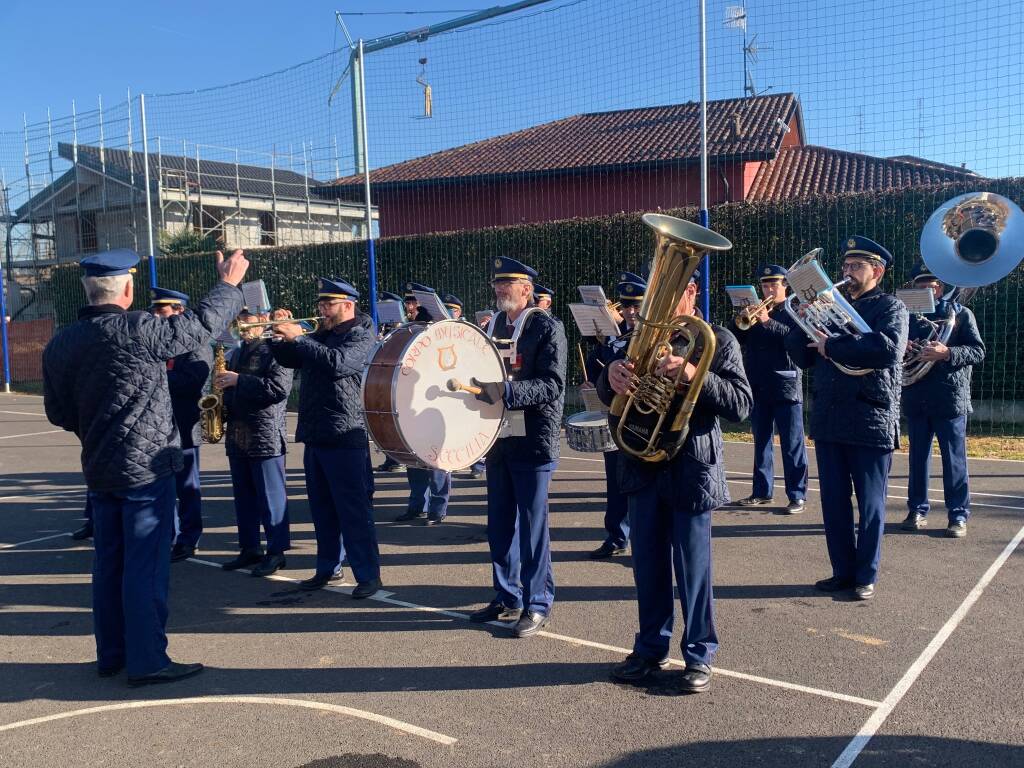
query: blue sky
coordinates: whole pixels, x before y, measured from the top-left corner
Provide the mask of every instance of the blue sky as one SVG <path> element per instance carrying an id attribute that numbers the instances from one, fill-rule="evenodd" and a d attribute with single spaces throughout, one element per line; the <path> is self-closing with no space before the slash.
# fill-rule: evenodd
<path id="1" fill-rule="evenodd" d="M 105 98 L 108 142 L 118 137 L 118 104 L 129 88 L 148 93 L 150 132 L 172 148 L 196 142 L 252 151 L 250 162 L 259 162 L 257 152 L 291 152 L 293 165 L 303 163 L 304 145 L 318 179 L 352 171 L 351 131 L 346 86 L 329 108 L 325 97 L 345 63 L 339 55 L 261 81 L 219 90 L 180 94 L 272 73 L 326 53 L 342 41 L 334 21 L 337 0 L 214 2 L 133 3 L 98 0 L 90 4 L 7 0 L 0 11 L 0 65 L 6 74 L 4 97 L 0 102 L 0 163 L 8 175 L 20 173 L 22 113 L 33 123 L 45 120 L 48 106 L 55 116 L 69 115 L 73 98 L 81 112 L 95 109 L 98 94 Z M 802 99 L 808 142 L 879 155 L 915 154 L 997 176 L 1024 174 L 1022 14 L 1017 0 L 822 0 L 748 0 L 749 34 L 757 33 L 761 49 L 753 72 L 758 88 L 794 92 Z M 696 2 L 554 0 L 546 12 L 407 45 L 371 56 L 368 72 L 372 166 L 578 113 L 698 99 Z M 369 38 L 434 22 L 495 3 L 466 0 L 354 0 L 341 6 L 343 11 L 438 10 L 437 15 L 345 16 L 353 35 Z M 708 0 L 710 97 L 742 96 L 741 33 L 723 26 L 727 6 L 741 3 Z M 423 97 L 415 80 L 426 57 L 426 77 L 434 89 L 434 118 L 417 121 Z M 95 141 L 95 120 L 83 117 L 80 140 Z M 40 127 L 33 134 L 34 163 L 42 163 Z M 66 121 L 57 127 L 65 141 L 70 129 Z"/>

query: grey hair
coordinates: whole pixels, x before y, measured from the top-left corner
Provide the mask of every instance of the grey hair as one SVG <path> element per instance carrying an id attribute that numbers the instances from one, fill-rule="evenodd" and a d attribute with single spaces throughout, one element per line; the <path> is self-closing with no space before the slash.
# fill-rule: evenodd
<path id="1" fill-rule="evenodd" d="M 86 276 L 81 278 L 86 294 L 88 303 L 91 305 L 112 304 L 124 294 L 125 287 L 132 279 L 130 274 L 110 276 Z"/>

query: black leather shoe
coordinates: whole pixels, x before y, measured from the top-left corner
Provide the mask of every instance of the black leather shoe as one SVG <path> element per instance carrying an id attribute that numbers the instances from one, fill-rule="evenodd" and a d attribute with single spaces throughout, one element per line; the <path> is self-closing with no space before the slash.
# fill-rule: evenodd
<path id="1" fill-rule="evenodd" d="M 953 538 L 962 538 L 966 536 L 967 528 L 967 524 L 965 520 L 955 520 L 948 525 L 945 533 L 946 537 Z"/>
<path id="2" fill-rule="evenodd" d="M 799 514 L 805 511 L 806 503 L 804 499 L 797 499 L 789 502 L 785 509 L 785 514 L 792 515 Z"/>
<path id="3" fill-rule="evenodd" d="M 443 517 L 428 516 L 425 521 L 425 525 L 429 527 L 439 525 L 445 521 Z"/>
<path id="4" fill-rule="evenodd" d="M 549 623 L 550 617 L 535 611 L 523 611 L 521 616 L 513 629 L 513 635 L 518 638 L 526 638 L 538 632 Z"/>
<path id="5" fill-rule="evenodd" d="M 817 581 L 814 585 L 816 589 L 826 592 L 836 592 L 850 589 L 853 585 L 852 581 L 843 580 L 834 576 L 829 578 Z"/>
<path id="6" fill-rule="evenodd" d="M 685 669 L 681 679 L 680 690 L 683 693 L 699 693 L 706 692 L 710 687 L 712 668 L 704 664 L 688 664 Z"/>
<path id="7" fill-rule="evenodd" d="M 376 471 L 385 472 L 397 472 L 405 469 L 405 465 L 389 460 L 385 460 L 382 464 L 375 468 Z"/>
<path id="8" fill-rule="evenodd" d="M 268 554 L 251 570 L 251 575 L 255 577 L 266 577 L 286 567 L 286 560 L 284 554 Z"/>
<path id="9" fill-rule="evenodd" d="M 145 685 L 173 682 L 191 677 L 200 673 L 204 668 L 201 663 L 184 664 L 175 662 L 171 662 L 164 668 L 157 672 L 139 677 L 128 677 L 128 686 L 137 687 Z"/>
<path id="10" fill-rule="evenodd" d="M 109 667 L 98 667 L 97 670 L 99 677 L 104 678 L 108 678 L 113 677 L 120 673 L 124 668 L 124 663 Z"/>
<path id="11" fill-rule="evenodd" d="M 855 588 L 855 597 L 859 600 L 869 600 L 875 595 L 875 584 L 868 584 L 866 585 L 857 585 Z"/>
<path id="12" fill-rule="evenodd" d="M 170 558 L 170 562 L 177 562 L 185 560 L 194 556 L 196 552 L 196 548 L 191 546 L 175 544 L 172 548 Z"/>
<path id="13" fill-rule="evenodd" d="M 343 571 L 340 569 L 330 574 L 316 574 L 308 579 L 299 582 L 298 588 L 305 591 L 313 591 L 318 590 L 330 583 L 334 583 L 342 581 L 344 577 Z"/>
<path id="14" fill-rule="evenodd" d="M 480 470 L 470 472 L 470 478 L 475 480 L 476 479 L 481 479 L 484 475 L 484 471 Z"/>
<path id="15" fill-rule="evenodd" d="M 751 495 L 734 503 L 738 506 L 750 506 L 767 505 L 772 503 L 772 498 L 768 497 L 759 497 Z"/>
<path id="16" fill-rule="evenodd" d="M 668 659 L 655 661 L 635 653 L 630 653 L 625 660 L 612 668 L 610 675 L 614 681 L 633 684 L 637 683 L 645 679 L 650 675 L 665 668 L 668 664 Z"/>
<path id="17" fill-rule="evenodd" d="M 351 594 L 352 598 L 357 599 L 363 599 L 368 598 L 374 595 L 382 588 L 382 582 L 378 579 L 364 582 L 359 582 L 353 590 Z"/>
<path id="18" fill-rule="evenodd" d="M 261 549 L 247 549 L 240 552 L 238 556 L 233 559 L 222 564 L 222 569 L 226 571 L 232 571 L 241 569 L 258 563 L 262 561 L 264 554 Z"/>
<path id="19" fill-rule="evenodd" d="M 411 509 L 407 509 L 405 513 L 395 518 L 395 522 L 409 522 L 425 516 L 425 512 L 421 511 L 415 511 Z"/>
<path id="20" fill-rule="evenodd" d="M 606 541 L 596 549 L 589 553 L 589 558 L 595 560 L 611 558 L 616 555 L 626 554 L 626 548 L 617 546 L 611 542 Z"/>
<path id="21" fill-rule="evenodd" d="M 93 537 L 93 526 L 92 522 L 86 522 L 83 526 L 71 533 L 71 539 L 78 541 L 91 538 Z"/>
<path id="22" fill-rule="evenodd" d="M 902 530 L 909 531 L 916 531 L 926 527 L 927 525 L 927 520 L 926 516 L 917 512 L 910 512 L 903 521 L 900 526 Z"/>
<path id="23" fill-rule="evenodd" d="M 522 609 L 518 608 L 509 608 L 499 601 L 494 601 L 483 608 L 473 612 L 469 616 L 470 621 L 476 623 L 485 623 L 493 621 L 509 622 L 518 620 L 522 613 Z"/>

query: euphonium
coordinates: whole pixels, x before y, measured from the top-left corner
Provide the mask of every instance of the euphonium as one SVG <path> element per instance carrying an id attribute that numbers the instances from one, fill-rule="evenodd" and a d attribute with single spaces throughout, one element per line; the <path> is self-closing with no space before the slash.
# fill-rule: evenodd
<path id="1" fill-rule="evenodd" d="M 734 321 L 738 329 L 742 331 L 748 330 L 758 322 L 758 317 L 762 311 L 770 311 L 774 303 L 774 297 L 768 297 L 757 304 L 744 307 L 738 312 Z"/>
<path id="2" fill-rule="evenodd" d="M 221 441 L 224 435 L 224 415 L 222 390 L 216 383 L 217 376 L 227 370 L 223 345 L 217 344 L 215 348 L 213 373 L 210 393 L 201 397 L 199 401 L 201 430 L 204 441 L 208 443 L 217 443 Z"/>
<path id="3" fill-rule="evenodd" d="M 658 462 L 670 459 L 679 451 L 688 433 L 688 423 L 718 343 L 711 326 L 696 317 L 677 315 L 676 309 L 700 261 L 708 251 L 726 251 L 733 246 L 726 238 L 697 224 L 661 214 L 645 214 L 641 220 L 655 232 L 656 241 L 648 285 L 625 357 L 634 364 L 634 377 L 630 394 L 616 395 L 610 409 L 614 441 L 623 451 L 643 461 Z M 673 353 L 673 338 L 683 344 L 682 356 L 695 365 L 696 371 L 683 394 L 677 390 L 682 383 L 682 369 L 673 377 L 657 375 L 655 371 L 660 361 Z"/>

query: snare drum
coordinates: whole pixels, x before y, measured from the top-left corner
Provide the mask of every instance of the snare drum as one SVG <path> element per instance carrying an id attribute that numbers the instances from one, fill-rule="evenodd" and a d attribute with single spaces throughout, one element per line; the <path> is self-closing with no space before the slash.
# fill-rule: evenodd
<path id="1" fill-rule="evenodd" d="M 411 323 L 392 332 L 375 347 L 363 377 L 362 396 L 367 428 L 377 445 L 389 456 L 403 464 L 423 468 L 449 470 L 465 469 L 483 458 L 497 439 L 505 412 L 504 403 L 487 404 L 465 391 L 451 392 L 447 385 L 452 378 L 469 385 L 471 377 L 486 382 L 504 381 L 505 377 L 503 362 L 495 346 L 481 329 L 462 320 L 443 320 L 429 324 Z"/>
<path id="2" fill-rule="evenodd" d="M 575 450 L 586 453 L 593 452 L 607 452 L 617 449 L 611 435 L 606 414 L 602 412 L 586 411 L 570 416 L 566 422 L 566 435 L 569 446 Z"/>

